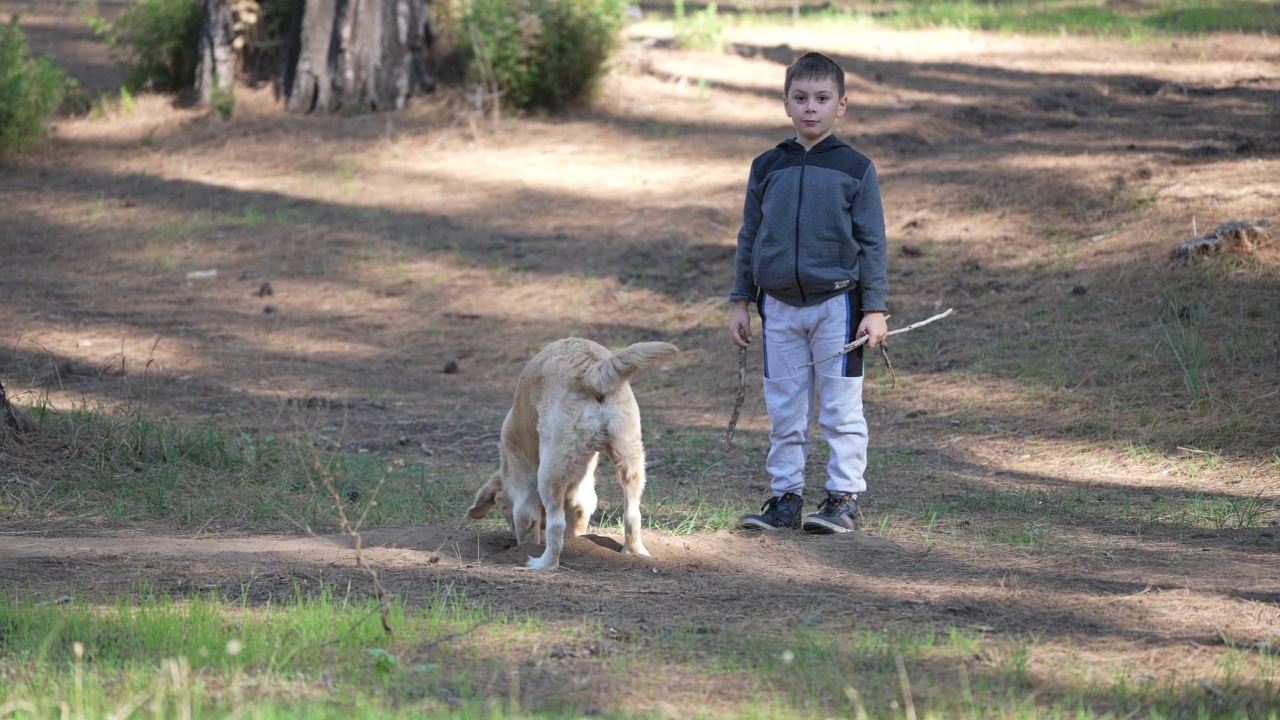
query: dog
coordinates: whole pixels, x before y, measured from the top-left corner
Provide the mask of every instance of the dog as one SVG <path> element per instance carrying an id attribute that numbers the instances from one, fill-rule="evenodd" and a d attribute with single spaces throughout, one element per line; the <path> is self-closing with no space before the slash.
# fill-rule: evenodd
<path id="1" fill-rule="evenodd" d="M 596 507 L 595 470 L 601 451 L 611 460 L 623 492 L 624 542 L 620 552 L 650 555 L 642 543 L 640 501 L 645 482 L 645 465 L 639 409 L 629 383 L 631 375 L 654 361 L 678 352 L 677 346 L 662 342 L 639 342 L 613 353 L 593 341 L 568 337 L 547 345 L 526 365 L 517 382 L 514 400 L 501 429 L 498 473 L 479 490 L 467 515 L 478 520 L 496 506 L 515 533 L 518 543 L 535 542 L 545 527 L 545 552 L 539 557 L 530 557 L 526 565 L 535 571 L 557 570 L 566 534 L 572 538 L 585 532 Z"/>

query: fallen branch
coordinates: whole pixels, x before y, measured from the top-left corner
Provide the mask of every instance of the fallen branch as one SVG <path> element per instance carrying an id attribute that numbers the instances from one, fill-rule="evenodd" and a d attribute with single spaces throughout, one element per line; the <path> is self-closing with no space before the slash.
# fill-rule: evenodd
<path id="1" fill-rule="evenodd" d="M 1251 253 L 1268 239 L 1264 229 L 1270 224 L 1267 219 L 1254 221 L 1233 221 L 1220 224 L 1205 236 L 1193 236 L 1185 239 L 1172 251 L 1172 258 L 1185 259 L 1201 256 L 1206 256 L 1225 251 L 1241 254 Z"/>
<path id="2" fill-rule="evenodd" d="M 800 369 L 816 365 L 849 353 L 866 343 L 869 339 L 869 335 L 863 335 L 856 340 L 845 345 L 841 351 L 827 357 L 807 363 L 796 365 L 794 369 Z M 954 312 L 954 308 L 950 308 L 942 313 L 899 329 L 888 332 L 886 337 L 903 333 L 949 316 Z"/>

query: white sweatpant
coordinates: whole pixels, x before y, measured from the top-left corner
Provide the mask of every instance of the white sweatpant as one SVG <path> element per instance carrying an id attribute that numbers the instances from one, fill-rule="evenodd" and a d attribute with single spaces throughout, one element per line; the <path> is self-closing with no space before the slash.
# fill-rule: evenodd
<path id="1" fill-rule="evenodd" d="M 815 397 L 819 406 L 818 425 L 830 449 L 825 489 L 830 492 L 861 494 L 866 488 L 864 473 L 867 461 L 868 430 L 862 406 L 863 372 L 862 349 L 799 370 L 795 366 L 833 355 L 853 340 L 861 317 L 856 291 L 811 307 L 794 307 L 764 295 L 760 308 L 765 359 L 764 397 L 770 420 L 770 449 L 766 464 L 775 497 L 788 492 L 802 494 L 805 485 L 804 468 L 810 445 L 809 428 Z"/>

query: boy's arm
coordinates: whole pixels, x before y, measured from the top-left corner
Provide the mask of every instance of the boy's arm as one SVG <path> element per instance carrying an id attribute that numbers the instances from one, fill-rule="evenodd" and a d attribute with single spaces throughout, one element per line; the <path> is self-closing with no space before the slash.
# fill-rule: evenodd
<path id="1" fill-rule="evenodd" d="M 755 238 L 762 221 L 762 200 L 760 194 L 760 189 L 755 176 L 755 163 L 753 163 L 744 202 L 743 223 L 738 235 L 733 289 L 729 298 L 733 302 L 744 300 L 748 302 L 756 301 L 758 291 L 752 271 L 752 256 Z"/>
<path id="2" fill-rule="evenodd" d="M 887 242 L 884 217 L 878 181 L 874 165 L 869 165 L 862 179 L 862 186 L 854 199 L 851 213 L 853 235 L 860 248 L 859 275 L 859 287 L 861 299 L 861 307 L 864 313 L 879 312 L 883 324 L 883 314 L 886 310 L 888 285 L 887 280 Z"/>
<path id="3" fill-rule="evenodd" d="M 758 291 L 751 268 L 755 236 L 762 220 L 761 200 L 758 185 L 755 180 L 755 163 L 753 163 L 744 203 L 744 220 L 738 236 L 738 244 L 735 263 L 735 274 L 734 287 L 729 300 L 734 303 L 730 321 L 730 333 L 733 344 L 743 348 L 748 347 L 752 338 L 749 303 L 756 299 Z"/>

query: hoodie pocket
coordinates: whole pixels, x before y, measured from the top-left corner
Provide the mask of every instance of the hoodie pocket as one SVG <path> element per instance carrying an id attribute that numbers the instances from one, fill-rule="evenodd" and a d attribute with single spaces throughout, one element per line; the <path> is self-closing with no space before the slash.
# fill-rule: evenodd
<path id="1" fill-rule="evenodd" d="M 809 291 L 822 293 L 850 289 L 857 280 L 857 253 L 846 243 L 827 241 L 812 241 L 803 245 L 803 261 L 800 274 L 804 288 Z"/>
<path id="2" fill-rule="evenodd" d="M 752 256 L 752 272 L 757 286 L 765 291 L 792 289 L 795 285 L 794 267 L 795 263 L 794 246 L 790 240 L 785 241 L 775 238 L 764 237 L 758 240 Z"/>

